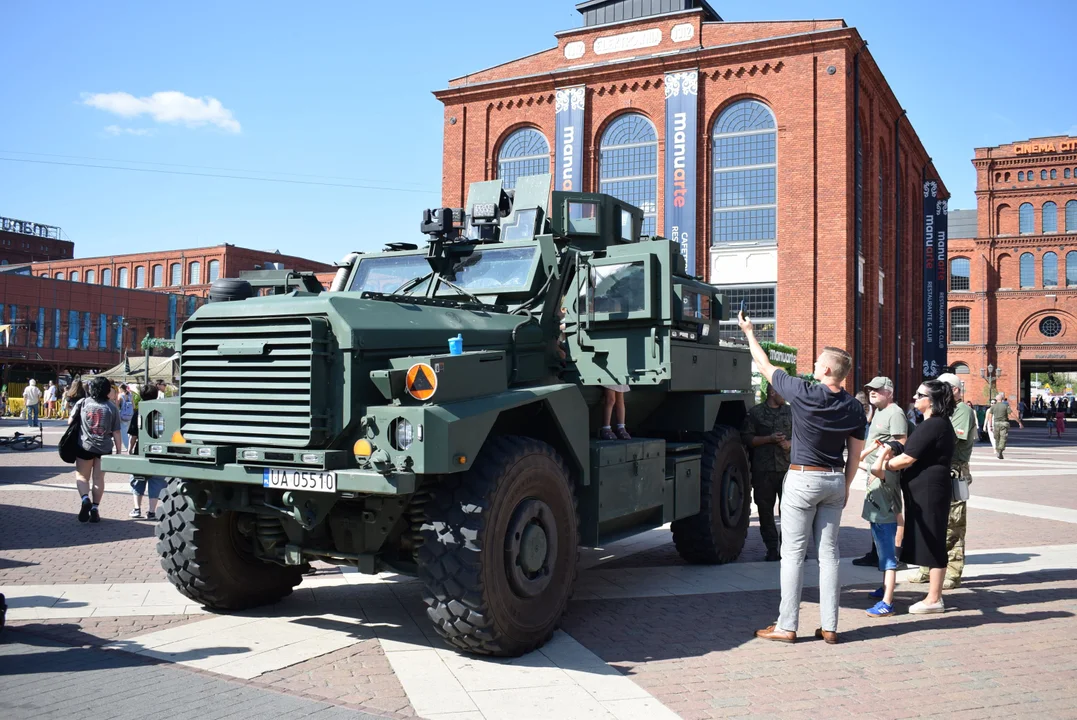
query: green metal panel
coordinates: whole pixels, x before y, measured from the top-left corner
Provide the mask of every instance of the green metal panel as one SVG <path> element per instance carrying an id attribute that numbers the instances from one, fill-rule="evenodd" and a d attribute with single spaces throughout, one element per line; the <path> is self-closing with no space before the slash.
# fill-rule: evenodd
<path id="1" fill-rule="evenodd" d="M 693 515 L 700 511 L 700 477 L 701 459 L 698 455 L 693 457 L 672 457 L 667 460 L 667 471 L 673 476 L 674 492 L 673 519 L 678 519 Z"/>
<path id="2" fill-rule="evenodd" d="M 665 442 L 661 440 L 645 439 L 628 441 L 591 441 L 592 485 L 582 496 L 580 505 L 581 531 L 586 535 L 597 536 L 599 523 L 663 505 L 666 481 L 665 466 Z"/>
<path id="3" fill-rule="evenodd" d="M 717 355 L 722 349 L 716 346 L 704 345 L 674 340 L 671 344 L 671 368 L 670 389 L 675 391 L 715 392 L 718 388 L 719 377 L 716 372 L 717 364 Z"/>

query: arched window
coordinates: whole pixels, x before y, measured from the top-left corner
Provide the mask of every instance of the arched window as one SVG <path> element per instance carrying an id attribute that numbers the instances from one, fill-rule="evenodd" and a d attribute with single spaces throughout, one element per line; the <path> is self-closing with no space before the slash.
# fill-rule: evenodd
<path id="1" fill-rule="evenodd" d="M 1057 179 L 1057 172 L 1054 168 L 1050 172 L 1050 179 L 1053 180 Z"/>
<path id="2" fill-rule="evenodd" d="M 128 268 L 120 268 L 118 272 L 118 287 L 125 288 L 129 287 L 129 273 Z"/>
<path id="3" fill-rule="evenodd" d="M 1022 203 L 1019 209 L 1019 233 L 1024 234 L 1032 234 L 1034 231 L 1034 209 L 1031 203 Z"/>
<path id="4" fill-rule="evenodd" d="M 726 108 L 716 120 L 713 129 L 713 243 L 737 241 L 776 241 L 776 120 L 769 107 L 757 100 L 742 100 Z"/>
<path id="5" fill-rule="evenodd" d="M 90 284 L 95 283 L 96 275 L 94 270 L 87 270 L 86 273 L 86 282 Z"/>
<path id="6" fill-rule="evenodd" d="M 112 280 L 112 270 L 107 268 L 102 270 L 101 284 L 105 286 L 111 286 Z"/>
<path id="7" fill-rule="evenodd" d="M 1058 211 L 1056 203 L 1052 201 L 1044 202 L 1041 211 L 1042 233 L 1056 233 L 1058 230 Z"/>
<path id="8" fill-rule="evenodd" d="M 1023 253 L 1020 258 L 1020 268 L 1019 287 L 1026 288 L 1034 287 L 1035 283 L 1034 272 L 1034 256 L 1030 253 Z"/>
<path id="9" fill-rule="evenodd" d="M 633 113 L 623 115 L 614 120 L 602 136 L 600 151 L 600 192 L 609 194 L 641 209 L 644 214 L 642 235 L 654 235 L 656 231 L 658 153 L 656 131 L 650 121 L 642 115 Z"/>
<path id="10" fill-rule="evenodd" d="M 963 307 L 955 307 L 950 310 L 950 343 L 966 343 L 970 341 L 970 309 Z"/>
<path id="11" fill-rule="evenodd" d="M 1066 283 L 1067 287 L 1072 287 L 1077 286 L 1077 251 L 1071 251 L 1067 253 L 1065 260 L 1066 266 L 1065 265 Z"/>
<path id="12" fill-rule="evenodd" d="M 170 286 L 180 286 L 182 283 L 182 265 L 179 263 L 172 263 L 170 266 Z"/>
<path id="13" fill-rule="evenodd" d="M 498 177 L 502 180 L 504 189 L 515 188 L 517 178 L 550 172 L 550 148 L 547 140 L 538 130 L 531 128 L 523 128 L 512 133 L 502 144 L 498 159 Z"/>
<path id="14" fill-rule="evenodd" d="M 55 279 L 60 280 L 64 280 L 66 275 L 62 272 L 57 272 L 55 275 Z"/>
<path id="15" fill-rule="evenodd" d="M 966 291 L 970 289 L 970 260 L 966 258 L 956 258 L 951 261 L 950 278 L 950 291 Z"/>
<path id="16" fill-rule="evenodd" d="M 1019 171 L 1021 172 L 1018 172 L 1018 181 L 1024 181 L 1025 177 L 1025 173 L 1023 171 Z"/>
<path id="17" fill-rule="evenodd" d="M 211 260 L 208 265 L 208 282 L 212 283 L 214 280 L 218 279 L 219 275 L 220 262 L 217 260 Z"/>
<path id="18" fill-rule="evenodd" d="M 964 363 L 955 363 L 953 366 L 953 370 L 954 374 L 960 375 L 965 374 L 970 374 L 970 370 L 968 365 Z"/>
<path id="19" fill-rule="evenodd" d="M 1065 229 L 1067 233 L 1077 232 L 1077 200 L 1071 200 L 1066 203 L 1065 210 Z"/>
<path id="20" fill-rule="evenodd" d="M 1065 168 L 1064 171 L 1064 179 L 1069 179 L 1071 176 L 1071 171 L 1069 168 Z"/>
<path id="21" fill-rule="evenodd" d="M 1042 180 L 1046 180 L 1047 178 L 1047 171 L 1045 170 L 1041 170 L 1040 173 L 1040 179 Z"/>
<path id="22" fill-rule="evenodd" d="M 1058 286 L 1058 261 L 1056 253 L 1052 252 L 1048 252 L 1043 255 L 1042 262 L 1042 285 L 1046 287 Z"/>
<path id="23" fill-rule="evenodd" d="M 160 287 L 164 285 L 164 269 L 162 264 L 155 264 L 152 269 L 152 283 L 153 287 Z"/>
<path id="24" fill-rule="evenodd" d="M 70 281 L 73 282 L 79 282 L 80 278 L 80 276 L 79 271 L 72 271 L 70 275 Z"/>
<path id="25" fill-rule="evenodd" d="M 199 262 L 195 261 L 189 264 L 189 272 L 188 285 L 196 285 L 201 284 L 201 267 Z"/>
<path id="26" fill-rule="evenodd" d="M 146 285 L 146 270 L 145 266 L 139 266 L 135 268 L 135 288 L 144 288 Z"/>
<path id="27" fill-rule="evenodd" d="M 40 277 L 47 279 L 50 277 L 49 273 L 42 273 Z"/>

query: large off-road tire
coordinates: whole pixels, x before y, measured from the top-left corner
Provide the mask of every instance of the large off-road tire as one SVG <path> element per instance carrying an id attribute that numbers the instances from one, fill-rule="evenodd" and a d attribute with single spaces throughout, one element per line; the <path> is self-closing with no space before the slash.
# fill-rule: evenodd
<path id="1" fill-rule="evenodd" d="M 218 518 L 208 514 L 197 514 L 191 501 L 180 493 L 177 481 L 171 480 L 158 509 L 160 516 L 156 529 L 158 539 L 157 548 L 165 574 L 182 594 L 212 609 L 227 610 L 241 610 L 273 603 L 288 595 L 302 581 L 302 567 L 286 567 L 260 560 L 249 549 L 251 540 L 238 533 L 236 512 L 224 512 Z"/>
<path id="2" fill-rule="evenodd" d="M 470 471 L 443 477 L 433 491 L 421 533 L 423 541 L 418 552 L 418 567 L 428 614 L 439 634 L 452 646 L 472 653 L 515 657 L 541 646 L 548 640 L 564 615 L 576 577 L 579 539 L 576 502 L 567 467 L 555 449 L 541 441 L 519 436 L 496 436 L 488 439 Z"/>
<path id="3" fill-rule="evenodd" d="M 704 564 L 721 564 L 735 561 L 742 550 L 747 537 L 750 519 L 751 485 L 748 457 L 737 430 L 727 426 L 716 426 L 714 430 L 705 435 L 701 466 L 701 500 L 699 513 L 673 522 L 671 527 L 675 545 L 682 558 L 691 563 Z"/>

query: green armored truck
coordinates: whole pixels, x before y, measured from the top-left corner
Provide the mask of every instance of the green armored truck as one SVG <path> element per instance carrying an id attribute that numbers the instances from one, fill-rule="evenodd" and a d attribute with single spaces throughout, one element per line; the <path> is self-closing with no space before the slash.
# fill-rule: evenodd
<path id="1" fill-rule="evenodd" d="M 744 546 L 750 514 L 748 457 L 736 431 L 752 400 L 749 353 L 719 341 L 719 322 L 729 315 L 714 288 L 690 277 L 676 242 L 640 236 L 642 211 L 608 195 L 550 191 L 550 175 L 521 178 L 511 191 L 495 180 L 471 185 L 466 208 L 425 210 L 421 230 L 429 237 L 424 247 L 399 242 L 381 253 L 348 255 L 327 293 L 305 276 L 286 274 L 274 291 L 234 279 L 218 282 L 212 302 L 199 309 L 178 333 L 179 395 L 140 404 L 139 456 L 105 457 L 107 471 L 170 477 L 157 528 L 159 554 L 168 579 L 185 595 L 213 609 L 238 610 L 271 603 L 290 593 L 314 559 L 354 567 L 367 574 L 390 570 L 419 576 L 430 620 L 449 645 L 477 653 L 512 656 L 535 649 L 549 638 L 565 611 L 577 573 L 578 549 L 670 522 L 677 551 L 693 564 L 733 562 Z M 598 440 L 604 386 L 626 386 L 627 427 L 634 439 Z"/>

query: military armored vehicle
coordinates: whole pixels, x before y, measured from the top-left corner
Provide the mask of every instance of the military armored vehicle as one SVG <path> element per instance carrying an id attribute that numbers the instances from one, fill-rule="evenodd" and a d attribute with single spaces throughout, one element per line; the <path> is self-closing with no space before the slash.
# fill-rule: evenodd
<path id="1" fill-rule="evenodd" d="M 178 332 L 179 396 L 141 403 L 140 455 L 105 458 L 108 471 L 170 477 L 157 528 L 158 548 L 167 577 L 184 595 L 213 609 L 238 610 L 271 603 L 292 592 L 313 559 L 348 565 L 368 574 L 388 570 L 419 575 L 431 623 L 450 645 L 475 653 L 515 656 L 545 643 L 564 614 L 577 573 L 578 549 L 670 522 L 677 550 L 691 563 L 733 562 L 743 547 L 749 523 L 749 465 L 737 429 L 752 400 L 748 352 L 719 342 L 718 323 L 729 315 L 716 289 L 690 276 L 676 242 L 640 236 L 643 212 L 608 195 L 550 191 L 550 175 L 521 178 L 511 192 L 497 180 L 471 185 L 466 208 L 424 211 L 425 245 L 395 244 L 382 253 L 349 255 L 328 292 L 292 273 L 274 291 L 233 281 L 197 312 Z M 635 440 L 598 440 L 603 385 L 626 385 L 627 425 Z"/>

